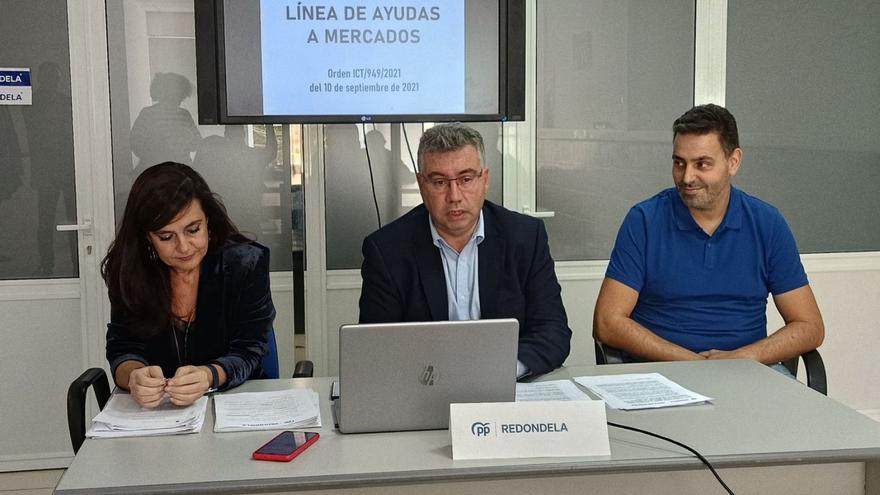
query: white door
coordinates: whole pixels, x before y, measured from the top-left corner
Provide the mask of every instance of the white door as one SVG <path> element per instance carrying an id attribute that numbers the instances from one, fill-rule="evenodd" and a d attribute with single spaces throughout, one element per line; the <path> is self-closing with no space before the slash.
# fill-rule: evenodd
<path id="1" fill-rule="evenodd" d="M 94 57 L 94 53 L 106 53 L 103 25 L 103 8 L 99 2 L 57 2 L 22 0 L 4 1 L 0 24 L 0 71 L 12 68 L 29 69 L 32 85 L 32 105 L 0 105 L 0 378 L 0 471 L 65 467 L 73 457 L 66 420 L 66 392 L 71 381 L 88 366 L 103 366 L 104 360 L 100 344 L 106 317 L 104 290 L 98 267 L 112 230 L 112 203 L 109 192 L 109 146 L 105 146 L 109 122 L 106 93 L 106 57 Z"/>

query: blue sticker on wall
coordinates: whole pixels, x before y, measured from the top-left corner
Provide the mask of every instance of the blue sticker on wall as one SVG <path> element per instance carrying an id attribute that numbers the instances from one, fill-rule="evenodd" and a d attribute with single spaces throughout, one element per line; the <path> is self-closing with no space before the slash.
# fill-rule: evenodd
<path id="1" fill-rule="evenodd" d="M 30 69 L 22 68 L 0 68 L 0 105 L 32 105 L 32 90 Z"/>

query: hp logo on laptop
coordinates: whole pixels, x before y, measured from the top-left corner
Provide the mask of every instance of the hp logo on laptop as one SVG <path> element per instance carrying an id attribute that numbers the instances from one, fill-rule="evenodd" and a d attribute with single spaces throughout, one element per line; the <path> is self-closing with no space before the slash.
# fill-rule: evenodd
<path id="1" fill-rule="evenodd" d="M 433 386 L 435 377 L 434 373 L 434 369 L 433 365 L 426 365 L 423 369 L 419 377 L 419 381 L 422 385 L 429 386 Z"/>

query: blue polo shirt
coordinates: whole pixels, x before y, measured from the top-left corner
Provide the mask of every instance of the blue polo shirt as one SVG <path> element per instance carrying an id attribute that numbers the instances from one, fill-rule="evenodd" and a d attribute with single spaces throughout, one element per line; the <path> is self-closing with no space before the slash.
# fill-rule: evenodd
<path id="1" fill-rule="evenodd" d="M 793 234 L 779 211 L 773 206 L 732 187 L 728 209 L 722 222 L 711 237 L 697 225 L 675 188 L 667 189 L 633 207 L 627 215 L 619 231 L 606 274 L 610 278 L 620 282 L 640 293 L 631 318 L 663 338 L 696 352 L 712 349 L 733 350 L 766 337 L 766 306 L 768 293 L 778 295 L 808 284 Z"/>

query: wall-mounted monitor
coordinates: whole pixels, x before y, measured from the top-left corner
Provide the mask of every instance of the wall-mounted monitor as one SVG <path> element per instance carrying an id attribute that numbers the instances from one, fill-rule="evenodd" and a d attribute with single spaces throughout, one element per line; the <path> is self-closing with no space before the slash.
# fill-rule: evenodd
<path id="1" fill-rule="evenodd" d="M 524 0 L 195 0 L 199 119 L 200 124 L 474 121 L 524 120 L 525 104 L 525 29 Z"/>

